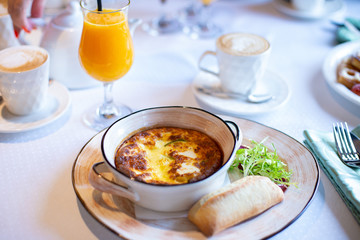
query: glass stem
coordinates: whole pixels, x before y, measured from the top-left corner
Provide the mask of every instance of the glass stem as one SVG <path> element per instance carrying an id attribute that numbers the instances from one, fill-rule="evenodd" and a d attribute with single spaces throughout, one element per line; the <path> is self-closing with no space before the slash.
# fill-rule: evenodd
<path id="1" fill-rule="evenodd" d="M 168 18 L 166 10 L 166 4 L 167 6 L 166 0 L 161 0 L 161 7 L 159 21 L 159 25 L 163 24 L 167 22 L 167 18 Z"/>
<path id="2" fill-rule="evenodd" d="M 113 99 L 112 91 L 113 83 L 111 82 L 107 82 L 105 83 L 104 84 L 104 101 L 102 105 L 100 106 L 99 111 L 99 115 L 107 119 L 111 118 L 119 114 L 118 111 L 118 110 L 114 104 Z"/>
<path id="3" fill-rule="evenodd" d="M 185 12 L 186 10 L 186 15 L 189 17 L 195 17 L 197 12 L 197 7 L 195 3 L 194 2 L 192 3 L 187 7 L 186 6 Z"/>
<path id="4" fill-rule="evenodd" d="M 209 5 L 203 5 L 200 12 L 199 21 L 199 25 L 202 27 L 206 27 L 208 24 L 210 11 L 209 7 L 210 9 Z"/>

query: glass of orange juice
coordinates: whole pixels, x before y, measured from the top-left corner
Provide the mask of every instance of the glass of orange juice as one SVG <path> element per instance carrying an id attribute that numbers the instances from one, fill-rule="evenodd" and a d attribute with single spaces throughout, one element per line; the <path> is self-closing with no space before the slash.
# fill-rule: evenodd
<path id="1" fill-rule="evenodd" d="M 86 124 L 97 130 L 101 130 L 107 127 L 117 119 L 130 113 L 132 111 L 127 106 L 120 104 L 115 104 L 113 100 L 112 89 L 114 81 L 123 77 L 131 68 L 133 61 L 133 45 L 128 24 L 127 16 L 130 0 L 104 0 L 100 1 L 100 7 L 97 0 L 81 0 L 80 3 L 84 17 L 84 21 L 81 39 L 79 47 L 79 58 L 81 65 L 86 72 L 96 80 L 103 82 L 104 88 L 104 100 L 102 105 L 94 107 L 85 115 L 84 119 Z"/>
<path id="2" fill-rule="evenodd" d="M 210 38 L 219 36 L 221 34 L 222 30 L 218 25 L 214 24 L 211 14 L 211 9 L 212 3 L 217 0 L 196 0 L 202 3 L 200 9 L 196 12 L 195 23 L 189 25 L 184 27 L 184 32 L 190 36 L 190 37 L 195 39 L 202 38 Z"/>

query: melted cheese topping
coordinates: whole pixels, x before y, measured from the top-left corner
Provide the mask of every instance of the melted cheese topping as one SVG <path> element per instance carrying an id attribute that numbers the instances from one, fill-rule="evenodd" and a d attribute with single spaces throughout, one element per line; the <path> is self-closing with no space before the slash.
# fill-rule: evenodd
<path id="1" fill-rule="evenodd" d="M 118 170 L 131 178 L 149 183 L 162 184 L 182 184 L 197 181 L 207 177 L 213 173 L 221 167 L 223 160 L 223 154 L 217 143 L 207 135 L 198 131 L 188 129 L 164 127 L 151 129 L 140 132 L 134 135 L 122 143 L 117 150 L 115 159 L 115 163 Z"/>

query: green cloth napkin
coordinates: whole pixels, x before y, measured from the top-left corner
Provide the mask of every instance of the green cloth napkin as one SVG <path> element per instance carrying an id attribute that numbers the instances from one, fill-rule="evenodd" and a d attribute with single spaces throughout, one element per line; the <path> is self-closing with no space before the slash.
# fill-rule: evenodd
<path id="1" fill-rule="evenodd" d="M 356 40 L 360 39 L 360 37 L 352 32 L 345 26 L 342 26 L 338 28 L 336 32 L 336 39 L 338 43 L 342 43 L 344 42 Z M 360 19 L 352 18 L 346 18 L 347 21 L 351 23 L 359 30 L 360 30 Z"/>
<path id="2" fill-rule="evenodd" d="M 304 133 L 305 138 L 304 142 L 317 159 L 321 167 L 332 183 L 343 200 L 360 225 L 360 168 L 351 168 L 342 163 L 337 154 L 333 133 L 323 132 L 312 130 L 305 130 Z M 360 137 L 360 125 L 351 132 Z"/>

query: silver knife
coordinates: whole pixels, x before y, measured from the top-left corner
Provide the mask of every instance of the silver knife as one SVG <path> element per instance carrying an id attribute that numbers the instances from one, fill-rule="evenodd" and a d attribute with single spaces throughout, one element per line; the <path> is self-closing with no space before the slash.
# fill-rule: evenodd
<path id="1" fill-rule="evenodd" d="M 354 134 L 350 132 L 351 137 L 353 141 L 355 147 L 358 154 L 360 154 L 360 138 L 359 138 Z"/>

